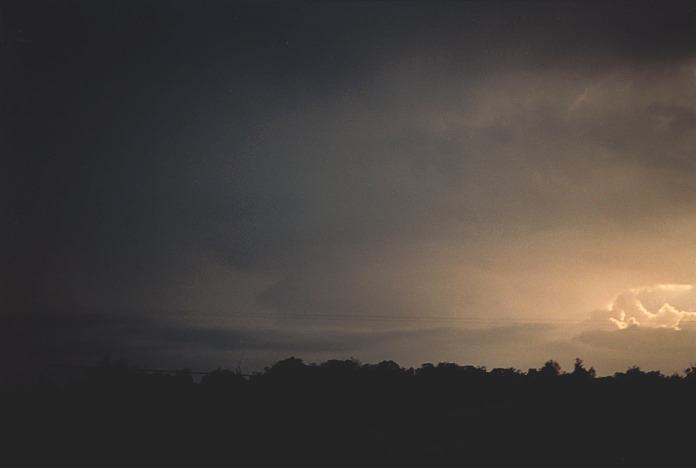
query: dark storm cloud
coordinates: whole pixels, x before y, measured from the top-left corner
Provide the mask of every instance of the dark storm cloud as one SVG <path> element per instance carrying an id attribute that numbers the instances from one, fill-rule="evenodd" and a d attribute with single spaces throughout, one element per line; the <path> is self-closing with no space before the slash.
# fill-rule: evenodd
<path id="1" fill-rule="evenodd" d="M 2 108 L 0 134 L 5 170 L 0 171 L 3 219 L 0 314 L 52 314 L 74 324 L 69 311 L 86 309 L 104 321 L 93 325 L 109 344 L 140 342 L 162 320 L 157 345 L 184 348 L 188 335 L 225 350 L 223 343 L 244 342 L 248 348 L 354 350 L 371 345 L 352 331 L 323 338 L 288 332 L 287 314 L 443 315 L 455 311 L 477 316 L 532 313 L 544 303 L 546 319 L 562 300 L 547 299 L 545 286 L 524 283 L 519 272 L 534 278 L 536 261 L 582 251 L 565 262 L 580 271 L 585 257 L 607 258 L 607 253 L 590 251 L 581 241 L 596 245 L 645 231 L 647 226 L 684 222 L 696 202 L 693 176 L 694 111 L 689 104 L 696 13 L 689 3 L 457 2 L 46 2 L 8 2 L 0 10 Z M 203 318 L 208 309 L 274 310 L 278 329 L 237 334 L 189 319 L 190 335 L 168 329 L 184 303 Z M 56 325 L 54 339 L 85 340 L 75 350 L 102 349 L 85 317 L 85 329 Z M 585 238 L 556 248 L 562 233 L 540 241 L 532 236 L 565 229 Z M 233 278 L 223 285 L 206 273 L 211 266 L 228 270 Z M 139 310 L 148 310 L 147 324 L 125 325 L 116 316 L 137 320 Z M 680 255 L 689 246 L 673 241 L 671 251 Z M 46 343 L 51 328 L 36 324 Z M 494 335 L 489 340 L 502 343 L 511 337 Z"/>
<path id="2" fill-rule="evenodd" d="M 433 343 L 440 347 L 454 349 L 475 361 L 480 359 L 480 348 L 502 343 L 515 349 L 526 349 L 531 341 L 541 341 L 553 330 L 550 326 L 527 324 L 468 330 L 452 327 L 428 327 L 417 329 L 392 329 L 369 331 L 317 330 L 298 328 L 281 330 L 270 328 L 246 328 L 200 326 L 176 319 L 165 320 L 142 313 L 137 315 L 114 312 L 107 314 L 65 312 L 59 314 L 51 310 L 38 314 L 18 314 L 4 318 L 0 344 L 4 364 L 12 366 L 43 365 L 68 363 L 92 365 L 105 356 L 123 357 L 138 365 L 178 365 L 188 363 L 206 368 L 214 363 L 228 364 L 243 355 L 253 365 L 269 361 L 269 356 L 278 359 L 291 354 L 317 359 L 354 355 L 368 358 L 378 356 L 387 357 L 394 348 L 404 347 L 409 351 L 401 357 L 405 363 L 415 364 L 420 359 L 442 360 L 454 354 L 437 356 L 427 351 Z M 20 355 L 15 354 L 17 349 L 30 350 Z"/>
<path id="3" fill-rule="evenodd" d="M 71 362 L 91 364 L 106 355 L 125 357 L 136 362 L 145 360 L 149 364 L 177 364 L 177 359 L 191 361 L 200 366 L 211 365 L 198 357 L 204 356 L 217 362 L 224 360 L 228 352 L 237 357 L 244 352 L 266 351 L 280 353 L 317 352 L 321 353 L 332 352 L 344 354 L 369 345 L 375 341 L 390 338 L 388 333 L 363 334 L 335 332 L 314 333 L 301 331 L 293 332 L 268 329 L 238 329 L 223 327 L 208 327 L 139 315 L 79 313 L 48 313 L 26 317 L 13 317 L 5 320 L 5 327 L 2 332 L 2 343 L 5 359 L 20 365 L 28 361 L 40 364 Z M 13 349 L 31 349 L 27 353 L 13 358 Z"/>
<path id="4" fill-rule="evenodd" d="M 609 349 L 638 357 L 637 354 L 658 355 L 666 351 L 671 353 L 676 352 L 689 355 L 693 352 L 694 330 L 675 330 L 667 328 L 647 329 L 635 327 L 629 329 L 613 331 L 598 331 L 584 332 L 575 338 L 580 342 L 603 348 Z"/>
<path id="5" fill-rule="evenodd" d="M 209 348 L 221 351 L 248 349 L 252 350 L 313 351 L 349 351 L 355 346 L 365 345 L 365 339 L 357 335 L 337 333 L 315 334 L 302 332 L 295 334 L 274 330 L 258 331 L 204 327 L 138 315 L 100 314 L 88 313 L 80 314 L 64 313 L 59 315 L 54 313 L 33 316 L 29 318 L 21 316 L 7 319 L 5 342 L 14 339 L 16 345 L 26 340 L 38 340 L 32 344 L 45 353 L 42 358 L 51 357 L 57 359 L 78 356 L 86 352 L 95 355 L 117 351 L 133 354 L 131 348 L 138 352 L 182 347 Z M 383 339 L 386 335 L 377 333 L 375 339 Z"/>
<path id="6" fill-rule="evenodd" d="M 413 58 L 425 74 L 405 88 L 417 91 L 403 105 L 437 97 L 437 88 L 421 91 L 416 87 L 436 85 L 448 71 L 481 80 L 482 74 L 537 63 L 544 67 L 557 61 L 578 64 L 607 53 L 611 60 L 671 60 L 690 54 L 693 12 L 684 6 L 627 5 L 542 4 L 416 3 L 299 3 L 290 5 L 218 2 L 188 3 L 127 2 L 117 5 L 78 2 L 67 5 L 52 3 L 6 7 L 4 31 L 8 107 L 5 120 L 10 153 L 19 170 L 9 181 L 12 216 L 19 225 L 19 242 L 38 244 L 60 260 L 79 251 L 90 257 L 112 251 L 117 258 L 169 255 L 169 250 L 201 244 L 218 250 L 236 264 L 251 265 L 265 255 L 275 257 L 304 239 L 302 212 L 307 207 L 296 172 L 322 163 L 310 147 L 318 147 L 323 159 L 331 162 L 337 149 L 307 128 L 298 127 L 290 147 L 261 145 L 262 153 L 256 151 L 261 139 L 274 138 L 263 130 L 278 113 L 295 118 L 291 110 L 345 95 L 348 100 L 389 96 L 390 90 L 372 87 L 378 68 Z M 309 176 L 322 177 L 359 170 L 360 162 L 343 167 L 340 160 Z M 196 179 L 190 175 L 219 173 L 226 179 Z M 449 169 L 446 150 L 433 161 Z M 394 211 L 387 205 L 373 214 L 377 218 Z M 50 241 L 40 236 L 47 228 L 53 232 Z M 361 119 L 359 108 L 347 118 Z M 406 200 L 394 198 L 394 206 L 402 206 Z M 320 196 L 330 197 L 325 186 Z M 41 6 L 45 14 L 33 14 Z"/>

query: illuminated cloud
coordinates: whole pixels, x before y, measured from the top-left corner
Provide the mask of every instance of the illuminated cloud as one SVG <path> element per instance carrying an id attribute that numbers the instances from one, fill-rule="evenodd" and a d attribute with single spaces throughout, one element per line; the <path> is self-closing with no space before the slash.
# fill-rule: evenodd
<path id="1" fill-rule="evenodd" d="M 649 328 L 670 328 L 678 330 L 687 322 L 696 321 L 696 313 L 694 305 L 696 301 L 696 290 L 693 285 L 679 284 L 660 284 L 652 286 L 630 289 L 619 294 L 614 300 L 607 311 L 609 315 L 609 320 L 615 324 L 619 329 L 624 329 L 637 326 Z"/>

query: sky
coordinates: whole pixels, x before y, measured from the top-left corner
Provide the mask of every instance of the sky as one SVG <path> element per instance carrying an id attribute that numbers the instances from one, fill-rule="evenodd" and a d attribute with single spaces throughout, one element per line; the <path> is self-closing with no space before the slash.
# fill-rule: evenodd
<path id="1" fill-rule="evenodd" d="M 549 358 L 568 368 L 576 356 L 606 375 L 633 365 L 672 373 L 696 361 L 696 180 L 696 8 L 686 3 L 597 2 L 317 1 L 298 2 L 188 1 L 28 1 L 0 5 L 0 217 L 0 349 L 7 360 L 30 363 L 95 363 L 105 354 L 140 366 L 259 369 L 291 354 L 309 361 L 353 357 L 369 362 L 391 359 L 407 366 L 446 361 L 495 367 L 538 367 Z"/>

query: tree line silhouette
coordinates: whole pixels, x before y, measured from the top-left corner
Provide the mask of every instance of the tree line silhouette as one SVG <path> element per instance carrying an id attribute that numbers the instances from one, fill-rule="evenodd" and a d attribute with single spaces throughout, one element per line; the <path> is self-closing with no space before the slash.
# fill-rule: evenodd
<path id="1" fill-rule="evenodd" d="M 187 368 L 169 373 L 136 370 L 120 362 L 103 361 L 99 366 L 85 369 L 80 378 L 61 385 L 45 380 L 28 385 L 13 385 L 6 381 L 2 387 L 3 424 L 10 436 L 4 441 L 32 466 L 66 460 L 74 466 L 136 465 L 171 466 L 449 466 L 610 466 L 681 466 L 692 459 L 688 425 L 696 420 L 696 366 L 686 369 L 684 375 L 667 375 L 634 367 L 607 377 L 599 377 L 579 359 L 567 373 L 553 359 L 526 372 L 511 368 L 494 368 L 440 362 L 407 369 L 390 360 L 368 365 L 352 359 L 310 364 L 292 356 L 249 376 L 238 370 L 217 369 L 198 378 Z"/>

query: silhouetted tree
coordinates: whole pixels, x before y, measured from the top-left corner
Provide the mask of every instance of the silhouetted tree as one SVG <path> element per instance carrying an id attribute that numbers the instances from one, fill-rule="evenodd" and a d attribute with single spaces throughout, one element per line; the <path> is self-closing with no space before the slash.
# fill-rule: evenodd
<path id="1" fill-rule="evenodd" d="M 561 372 L 561 367 L 559 363 L 553 360 L 548 360 L 539 370 L 539 376 L 546 378 L 550 378 L 559 376 Z"/>
<path id="2" fill-rule="evenodd" d="M 690 382 L 696 382 L 696 366 L 690 366 L 690 367 L 684 370 L 685 375 L 685 379 Z"/>
<path id="3" fill-rule="evenodd" d="M 490 376 L 500 379 L 510 380 L 519 378 L 524 375 L 518 369 L 512 368 L 494 368 L 489 372 Z"/>
<path id="4" fill-rule="evenodd" d="M 219 368 L 207 374 L 202 377 L 200 382 L 201 386 L 212 389 L 229 391 L 233 390 L 246 383 L 244 378 L 239 371 L 232 371 Z"/>
<path id="5" fill-rule="evenodd" d="M 691 403 L 692 386 L 686 382 L 696 382 L 696 365 L 685 370 L 685 376 L 664 377 L 659 371 L 644 371 L 635 366 L 612 377 L 599 377 L 578 358 L 571 373 L 562 373 L 560 365 L 552 359 L 525 374 L 514 368 L 487 368 L 446 362 L 405 369 L 392 360 L 368 365 L 353 359 L 334 359 L 311 365 L 294 356 L 280 361 L 250 377 L 219 368 L 203 376 L 196 385 L 189 370 L 147 373 L 106 359 L 71 386 L 47 388 L 40 392 L 1 394 L 5 403 L 3 417 L 24 425 L 26 434 L 54 424 L 50 435 L 66 448 L 73 442 L 99 436 L 98 453 L 129 454 L 129 447 L 143 443 L 159 456 L 172 455 L 166 466 L 181 466 L 181 452 L 189 447 L 194 455 L 188 466 L 212 455 L 228 462 L 230 442 L 255 458 L 249 463 L 235 454 L 235 462 L 242 466 L 406 466 L 559 466 L 638 466 L 685 466 L 682 452 L 670 450 L 681 435 L 675 431 L 680 422 L 696 417 L 696 404 Z M 650 444 L 635 445 L 636 440 L 652 430 Z M 34 438 L 32 446 L 45 446 L 49 441 Z M 672 402 L 679 402 L 678 411 L 666 410 Z M 576 444 L 581 438 L 587 445 L 580 451 Z M 540 450 L 538 440 L 547 441 Z M 120 441 L 115 451 L 113 441 Z"/>
<path id="6" fill-rule="evenodd" d="M 307 367 L 301 358 L 290 357 L 277 362 L 272 367 L 264 369 L 267 376 L 298 376 L 303 374 Z"/>
<path id="7" fill-rule="evenodd" d="M 594 368 L 586 369 L 584 366 L 583 360 L 579 358 L 576 358 L 573 371 L 570 375 L 574 378 L 579 379 L 592 379 L 596 377 L 596 372 Z"/>

